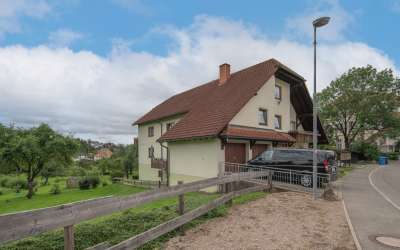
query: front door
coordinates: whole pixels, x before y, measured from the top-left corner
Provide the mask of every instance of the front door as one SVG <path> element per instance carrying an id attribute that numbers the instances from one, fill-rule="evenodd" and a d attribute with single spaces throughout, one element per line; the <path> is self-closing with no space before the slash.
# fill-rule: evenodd
<path id="1" fill-rule="evenodd" d="M 252 158 L 254 158 L 261 154 L 263 152 L 268 149 L 269 145 L 267 144 L 254 144 L 252 147 Z"/>
<path id="2" fill-rule="evenodd" d="M 246 163 L 246 145 L 243 143 L 229 143 L 225 145 L 225 162 L 235 163 L 239 163 L 242 164 Z"/>

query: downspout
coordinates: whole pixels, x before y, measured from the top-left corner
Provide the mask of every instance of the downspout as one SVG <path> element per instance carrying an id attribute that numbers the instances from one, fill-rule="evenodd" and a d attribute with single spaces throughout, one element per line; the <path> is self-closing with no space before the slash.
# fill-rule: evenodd
<path id="1" fill-rule="evenodd" d="M 169 188 L 170 184 L 170 166 L 169 157 L 170 159 L 169 154 L 169 149 L 166 145 L 165 147 L 162 142 L 159 142 L 161 147 L 161 159 L 164 159 L 163 154 L 163 148 L 165 148 L 167 152 L 167 160 L 166 158 L 167 164 L 166 168 L 167 180 L 167 185 Z M 162 122 L 160 122 L 161 132 L 161 136 L 163 133 L 163 129 Z"/>
<path id="2" fill-rule="evenodd" d="M 166 159 L 167 163 L 166 169 L 167 179 L 167 185 L 169 188 L 170 184 L 170 152 L 168 147 L 163 145 L 162 142 L 159 142 L 162 148 L 165 148 L 167 152 L 167 161 Z"/>

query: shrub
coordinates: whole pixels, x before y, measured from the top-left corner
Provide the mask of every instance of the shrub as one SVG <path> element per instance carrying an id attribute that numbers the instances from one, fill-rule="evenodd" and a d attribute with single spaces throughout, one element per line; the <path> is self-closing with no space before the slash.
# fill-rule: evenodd
<path id="1" fill-rule="evenodd" d="M 113 183 L 114 182 L 115 182 L 114 178 L 122 178 L 124 177 L 124 173 L 121 171 L 113 171 L 110 176 L 110 177 Z"/>
<path id="2" fill-rule="evenodd" d="M 90 176 L 88 177 L 87 178 L 92 188 L 96 188 L 100 183 L 100 179 L 99 176 Z"/>
<path id="3" fill-rule="evenodd" d="M 355 152 L 361 155 L 362 155 L 365 160 L 377 160 L 377 159 L 379 155 L 379 151 L 376 145 L 363 142 L 357 142 L 352 145 L 351 150 L 353 152 Z"/>
<path id="4" fill-rule="evenodd" d="M 3 190 L 0 189 L 0 195 L 3 195 Z"/>
<path id="5" fill-rule="evenodd" d="M 8 187 L 8 183 L 10 182 L 11 178 L 7 176 L 2 176 L 0 179 L 0 186 L 3 187 Z"/>
<path id="6" fill-rule="evenodd" d="M 61 193 L 61 189 L 59 185 L 60 184 L 53 184 L 53 185 L 50 191 L 50 194 L 56 195 Z"/>
<path id="7" fill-rule="evenodd" d="M 102 184 L 103 187 L 108 186 L 108 182 L 106 181 L 105 180 Z"/>
<path id="8" fill-rule="evenodd" d="M 397 152 L 390 152 L 392 153 L 388 153 L 387 155 L 390 161 L 391 160 L 398 160 L 399 158 L 399 153 Z"/>
<path id="9" fill-rule="evenodd" d="M 81 190 L 85 190 L 90 189 L 90 185 L 91 187 L 89 180 L 86 178 L 82 178 L 79 182 L 79 187 Z"/>

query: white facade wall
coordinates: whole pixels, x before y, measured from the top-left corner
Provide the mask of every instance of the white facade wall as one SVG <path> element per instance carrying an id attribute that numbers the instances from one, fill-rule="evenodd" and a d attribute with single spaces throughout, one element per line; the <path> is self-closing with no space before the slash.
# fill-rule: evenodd
<path id="1" fill-rule="evenodd" d="M 273 76 L 263 85 L 255 96 L 251 98 L 247 104 L 236 114 L 229 124 L 232 125 L 236 125 L 259 128 L 271 129 L 283 132 L 288 132 L 290 129 L 290 122 L 292 121 L 296 122 L 296 114 L 290 102 L 290 85 L 287 83 Z M 267 111 L 268 120 L 267 125 L 259 125 L 258 114 L 260 108 L 268 110 Z M 278 130 L 274 128 L 274 121 L 275 115 L 280 115 L 281 119 L 282 129 Z M 281 100 L 275 99 L 275 85 L 281 86 Z"/>
<path id="2" fill-rule="evenodd" d="M 167 155 L 166 149 L 162 149 L 161 145 L 156 141 L 161 135 L 161 125 L 163 133 L 165 133 L 167 124 L 172 122 L 176 123 L 180 120 L 181 116 L 162 120 L 155 122 L 148 123 L 138 126 L 138 150 L 139 158 L 138 156 L 139 166 L 139 179 L 144 180 L 152 180 L 157 181 L 161 179 L 158 176 L 158 169 L 151 168 L 151 160 L 148 156 L 148 150 L 152 145 L 154 149 L 154 157 L 166 159 Z M 154 127 L 154 136 L 149 138 L 148 134 L 148 127 L 152 127 L 150 126 Z M 163 144 L 167 147 L 167 142 Z"/>

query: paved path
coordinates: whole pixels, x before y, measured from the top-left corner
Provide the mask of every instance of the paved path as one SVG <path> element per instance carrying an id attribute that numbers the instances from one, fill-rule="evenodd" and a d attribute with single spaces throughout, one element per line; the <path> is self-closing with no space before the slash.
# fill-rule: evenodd
<path id="1" fill-rule="evenodd" d="M 368 167 L 356 169 L 344 178 L 342 188 L 343 196 L 348 212 L 349 216 L 354 228 L 357 237 L 363 249 L 394 249 L 383 245 L 373 240 L 375 235 L 387 235 L 400 237 L 400 163 L 397 162 L 387 167 Z"/>

